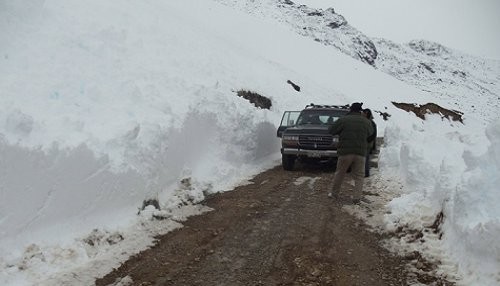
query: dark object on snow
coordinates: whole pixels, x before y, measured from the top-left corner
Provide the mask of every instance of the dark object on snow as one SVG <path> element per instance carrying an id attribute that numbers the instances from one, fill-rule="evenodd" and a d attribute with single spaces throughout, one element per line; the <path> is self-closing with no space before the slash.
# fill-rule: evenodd
<path id="1" fill-rule="evenodd" d="M 252 103 L 257 107 L 263 109 L 269 109 L 272 105 L 272 103 L 270 99 L 254 92 L 245 90 L 240 90 L 236 92 L 239 97 L 242 97 Z"/>
<path id="2" fill-rule="evenodd" d="M 155 209 L 159 210 L 161 209 L 159 203 L 160 202 L 156 199 L 147 199 L 149 200 L 144 200 L 142 205 L 141 210 L 145 210 L 146 207 L 150 205 L 154 207 Z"/>
<path id="3" fill-rule="evenodd" d="M 307 13 L 307 16 L 317 16 L 322 17 L 324 14 L 322 12 L 318 11 L 315 10 L 315 11 Z"/>
<path id="4" fill-rule="evenodd" d="M 392 102 L 394 106 L 399 108 L 408 112 L 412 112 L 418 117 L 425 120 L 425 114 L 439 114 L 442 118 L 446 118 L 449 120 L 458 121 L 463 123 L 462 117 L 463 113 L 459 111 L 446 109 L 436 104 L 432 103 L 428 103 L 423 105 L 404 103 L 400 103 Z"/>
<path id="5" fill-rule="evenodd" d="M 291 85 L 294 89 L 295 90 L 298 92 L 300 92 L 300 86 L 296 85 L 296 84 L 289 80 L 287 80 L 287 83 Z"/>
<path id="6" fill-rule="evenodd" d="M 420 63 L 420 66 L 424 67 L 425 69 L 432 73 L 436 73 L 435 72 L 429 64 L 424 63 Z"/>
<path id="7" fill-rule="evenodd" d="M 340 27 L 348 23 L 346 22 L 329 22 L 331 23 L 327 24 L 327 26 L 333 29 L 339 28 Z"/>
<path id="8" fill-rule="evenodd" d="M 391 118 L 391 115 L 390 114 L 386 112 L 378 111 L 375 110 L 374 112 L 379 113 L 382 117 L 384 121 L 387 121 L 390 116 Z"/>

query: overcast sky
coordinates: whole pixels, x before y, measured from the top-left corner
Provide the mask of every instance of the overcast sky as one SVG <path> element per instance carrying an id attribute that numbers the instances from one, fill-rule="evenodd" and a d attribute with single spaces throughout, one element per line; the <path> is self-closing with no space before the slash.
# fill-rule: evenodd
<path id="1" fill-rule="evenodd" d="M 349 23 L 370 36 L 386 38 L 398 42 L 403 43 L 413 39 L 425 39 L 435 41 L 452 48 L 458 49 L 471 54 L 491 58 L 500 59 L 500 0 L 364 0 L 297 0 L 296 2 L 319 8 L 334 7 L 336 12 L 343 15 Z"/>

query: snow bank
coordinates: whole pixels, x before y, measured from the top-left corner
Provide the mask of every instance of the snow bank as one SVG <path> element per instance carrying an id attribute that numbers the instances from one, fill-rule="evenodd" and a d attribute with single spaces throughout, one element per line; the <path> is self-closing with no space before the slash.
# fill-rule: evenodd
<path id="1" fill-rule="evenodd" d="M 497 240 L 500 235 L 500 198 L 498 194 L 500 187 L 500 120 L 496 120 L 487 127 L 486 134 L 489 143 L 488 150 L 480 155 L 475 155 L 468 152 L 463 154 L 467 169 L 462 174 L 461 179 L 456 185 L 455 191 L 450 198 L 450 202 L 446 207 L 446 218 L 443 228 L 444 234 L 444 243 L 450 254 L 458 264 L 461 273 L 474 273 L 464 280 L 465 285 L 500 285 L 500 245 Z"/>
<path id="2" fill-rule="evenodd" d="M 15 276 L 34 275 L 34 279 L 15 278 L 22 285 L 41 282 L 44 273 L 48 275 L 62 268 L 51 258 L 61 252 L 75 253 L 63 256 L 72 267 L 92 258 L 83 249 L 81 241 L 96 229 L 100 231 L 122 229 L 141 221 L 137 214 L 142 209 L 144 200 L 157 199 L 162 210 L 173 211 L 182 205 L 200 202 L 206 194 L 225 190 L 276 164 L 279 142 L 275 135 L 279 114 L 268 110 L 257 109 L 245 100 L 236 96 L 234 91 L 248 86 L 276 92 L 286 86 L 286 78 L 265 60 L 240 55 L 238 47 L 219 48 L 220 42 L 210 31 L 203 33 L 200 24 L 193 23 L 183 10 L 196 5 L 181 8 L 183 3 L 154 5 L 130 1 L 73 3 L 34 1 L 27 7 L 17 3 L 3 3 L 0 13 L 0 31 L 7 36 L 2 44 L 0 75 L 0 284 L 11 284 Z M 263 77 L 253 72 L 252 67 L 274 71 Z M 168 11 L 179 18 L 166 17 L 163 13 Z M 47 267 L 54 267 L 53 272 L 45 272 Z M 124 231 L 125 238 L 134 234 Z"/>
<path id="3" fill-rule="evenodd" d="M 388 206 L 391 212 L 386 217 L 387 226 L 393 230 L 399 226 L 421 230 L 434 224 L 441 211 L 445 218 L 439 229 L 442 235 L 439 241 L 427 242 L 427 256 L 444 251 L 444 257 L 437 257 L 443 264 L 458 268 L 458 272 L 462 277 L 464 285 L 497 285 L 500 280 L 500 248 L 496 238 L 500 236 L 500 214 L 497 206 L 500 202 L 498 195 L 499 177 L 500 173 L 499 140 L 500 121 L 492 122 L 484 133 L 484 127 L 472 119 L 465 121 L 465 125 L 450 122 L 435 115 L 426 117 L 425 121 L 416 122 L 411 120 L 388 126 L 385 133 L 386 146 L 382 151 L 380 162 L 381 172 L 403 180 L 405 186 L 400 196 L 392 200 Z"/>

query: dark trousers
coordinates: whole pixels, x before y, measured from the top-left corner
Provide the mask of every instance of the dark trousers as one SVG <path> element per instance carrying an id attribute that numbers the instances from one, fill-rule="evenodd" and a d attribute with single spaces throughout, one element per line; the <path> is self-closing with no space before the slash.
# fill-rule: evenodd
<path id="1" fill-rule="evenodd" d="M 370 155 L 368 152 L 365 158 L 365 177 L 369 177 L 369 173 L 370 165 L 369 167 L 370 159 Z"/>

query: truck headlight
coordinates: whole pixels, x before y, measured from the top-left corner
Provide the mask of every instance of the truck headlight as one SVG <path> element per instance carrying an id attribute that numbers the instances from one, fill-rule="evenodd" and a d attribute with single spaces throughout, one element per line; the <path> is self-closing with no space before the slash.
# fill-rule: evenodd
<path id="1" fill-rule="evenodd" d="M 297 135 L 283 135 L 283 140 L 288 141 L 299 141 L 299 136 Z"/>
<path id="2" fill-rule="evenodd" d="M 285 147 L 295 148 L 298 147 L 299 141 L 299 136 L 297 135 L 283 135 L 282 140 L 282 146 Z"/>

